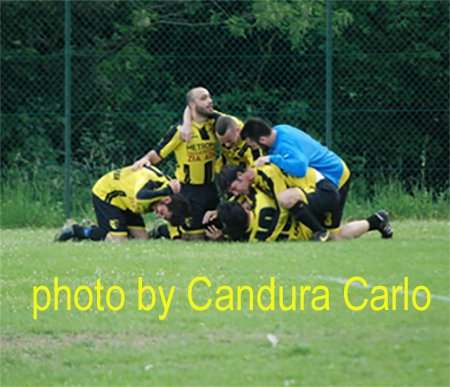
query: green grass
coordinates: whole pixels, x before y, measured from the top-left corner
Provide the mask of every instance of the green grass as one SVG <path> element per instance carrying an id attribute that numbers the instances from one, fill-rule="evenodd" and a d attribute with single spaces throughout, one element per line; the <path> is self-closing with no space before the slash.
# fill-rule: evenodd
<path id="1" fill-rule="evenodd" d="M 114 244 L 88 242 L 59 244 L 52 243 L 53 230 L 1 230 L 1 385 L 360 385 L 449 385 L 449 232 L 447 222 L 406 221 L 394 224 L 396 234 L 394 240 L 382 240 L 376 232 L 357 240 L 322 244 L 295 242 L 243 244 L 155 241 Z M 249 311 L 244 303 L 244 310 L 220 312 L 213 308 L 204 312 L 195 311 L 189 305 L 186 294 L 189 281 L 198 276 L 205 276 L 212 282 L 212 289 L 198 286 L 194 295 L 199 303 L 215 296 L 215 289 L 221 285 L 249 285 L 256 290 L 274 277 L 277 285 L 325 285 L 330 291 L 330 311 L 311 310 L 308 296 L 305 311 Z M 426 285 L 432 294 L 442 298 L 432 298 L 430 308 L 423 312 L 402 310 L 404 304 L 399 300 L 400 310 L 376 312 L 367 309 L 357 312 L 350 311 L 344 304 L 342 296 L 344 285 L 339 282 L 355 275 L 363 276 L 371 285 L 401 285 L 405 276 L 409 278 L 410 290 L 419 285 Z M 73 290 L 80 285 L 94 286 L 99 277 L 106 289 L 113 285 L 122 286 L 126 296 L 125 307 L 118 312 L 65 310 L 66 296 L 60 296 L 60 310 L 43 311 L 33 320 L 33 285 L 45 285 L 52 288 L 54 276 Z M 145 285 L 162 286 L 167 292 L 171 285 L 176 287 L 168 317 L 162 321 L 157 318 L 162 309 L 159 297 L 153 311 L 137 311 L 137 278 L 143 276 Z M 370 289 L 351 287 L 351 300 L 356 303 L 370 296 Z M 279 344 L 274 348 L 266 336 L 270 333 L 278 338 Z M 117 293 L 111 302 L 118 303 Z"/>
<path id="2" fill-rule="evenodd" d="M 0 228 L 43 227 L 60 227 L 65 217 L 64 204 L 64 179 L 63 172 L 60 167 L 51 167 L 31 166 L 22 169 L 14 168 L 2 171 L 1 199 L 0 204 Z M 364 219 L 382 208 L 388 210 L 392 219 L 433 219 L 444 220 L 449 219 L 450 214 L 449 189 L 439 193 L 423 188 L 423 184 L 418 183 L 412 188 L 412 192 L 406 191 L 403 183 L 398 178 L 382 179 L 372 187 L 368 187 L 364 179 L 355 179 L 351 185 L 344 215 L 346 219 Z M 78 168 L 72 173 L 72 208 L 71 217 L 79 221 L 84 218 L 94 218 L 90 190 L 95 181 L 106 171 L 94 173 Z"/>

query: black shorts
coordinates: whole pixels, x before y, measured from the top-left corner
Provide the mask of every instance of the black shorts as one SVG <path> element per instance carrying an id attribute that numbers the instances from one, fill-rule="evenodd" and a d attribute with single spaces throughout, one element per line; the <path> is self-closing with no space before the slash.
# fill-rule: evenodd
<path id="1" fill-rule="evenodd" d="M 92 198 L 98 226 L 107 233 L 109 232 L 113 235 L 128 235 L 129 228 L 145 230 L 145 223 L 141 215 L 136 214 L 129 210 L 123 210 L 98 198 L 95 194 L 92 194 Z"/>
<path id="2" fill-rule="evenodd" d="M 181 228 L 188 234 L 193 234 L 204 231 L 203 220 L 204 215 L 207 211 L 216 209 L 216 208 L 219 203 L 219 199 L 217 189 L 214 183 L 199 185 L 182 184 L 181 190 L 181 194 L 189 201 L 191 209 L 191 217 L 187 220 L 185 225 Z"/>
<path id="3" fill-rule="evenodd" d="M 306 194 L 308 201 L 308 207 L 322 225 L 328 229 L 334 229 L 339 227 L 340 219 L 342 216 L 342 212 L 340 208 L 340 196 L 339 192 L 333 183 L 325 177 L 317 183 L 316 190 L 312 193 Z"/>
<path id="4" fill-rule="evenodd" d="M 339 205 L 338 209 L 337 209 L 335 214 L 333 216 L 336 222 L 340 223 L 342 219 L 348 193 L 350 186 L 350 177 L 343 186 L 338 191 L 340 196 Z"/>

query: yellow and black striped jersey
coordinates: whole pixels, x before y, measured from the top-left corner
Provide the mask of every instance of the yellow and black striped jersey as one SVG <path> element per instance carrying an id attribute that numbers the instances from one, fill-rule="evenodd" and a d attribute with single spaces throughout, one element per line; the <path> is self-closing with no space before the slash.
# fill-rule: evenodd
<path id="1" fill-rule="evenodd" d="M 314 192 L 317 181 L 323 176 L 313 168 L 308 168 L 305 177 L 294 177 L 287 174 L 274 164 L 271 163 L 255 168 L 255 177 L 253 185 L 268 195 L 274 200 L 279 212 L 280 224 L 286 223 L 290 216 L 289 210 L 279 205 L 277 197 L 284 190 L 288 188 L 298 188 L 302 194 L 303 198 L 306 203 L 308 202 L 305 194 Z M 279 234 L 279 229 L 275 234 L 275 235 Z"/>
<path id="2" fill-rule="evenodd" d="M 129 210 L 137 214 L 147 213 L 152 211 L 151 206 L 164 197 L 172 194 L 171 188 L 169 187 L 170 179 L 154 166 L 149 167 L 145 166 L 137 171 L 132 171 L 131 166 L 113 171 L 100 178 L 93 187 L 92 192 L 100 199 L 124 210 Z"/>
<path id="3" fill-rule="evenodd" d="M 192 130 L 192 137 L 189 143 L 179 138 L 179 131 L 182 125 L 181 121 L 173 127 L 159 145 L 155 149 L 159 156 L 163 159 L 170 155 L 173 151 L 177 162 L 175 176 L 183 184 L 200 185 L 210 183 L 214 181 L 215 173 L 214 166 L 216 158 L 216 139 L 214 131 L 214 126 L 217 119 L 224 114 L 215 110 L 210 119 L 202 124 L 192 120 L 191 126 Z"/>
<path id="4" fill-rule="evenodd" d="M 274 164 L 270 163 L 255 168 L 255 176 L 254 185 L 270 196 L 274 198 L 282 191 L 288 188 L 300 188 L 303 192 L 308 193 L 314 192 L 316 188 L 316 184 L 323 176 L 313 168 L 308 167 L 305 177 L 295 177 L 287 174 Z"/>
<path id="5" fill-rule="evenodd" d="M 280 216 L 280 211 L 279 207 L 274 199 L 262 191 L 257 188 L 253 188 L 251 193 L 243 198 L 251 205 L 249 225 L 247 230 L 249 242 L 259 241 L 284 240 L 309 240 L 312 234 L 310 229 L 295 220 L 290 215 L 283 220 Z"/>
<path id="6" fill-rule="evenodd" d="M 220 151 L 220 155 L 217 161 L 216 166 L 216 172 L 219 174 L 224 164 L 225 165 L 229 164 L 234 165 L 241 165 L 247 168 L 254 166 L 254 161 L 259 157 L 263 155 L 260 149 L 254 150 L 246 143 L 246 141 L 239 137 L 236 146 L 228 148 L 221 144 Z"/>

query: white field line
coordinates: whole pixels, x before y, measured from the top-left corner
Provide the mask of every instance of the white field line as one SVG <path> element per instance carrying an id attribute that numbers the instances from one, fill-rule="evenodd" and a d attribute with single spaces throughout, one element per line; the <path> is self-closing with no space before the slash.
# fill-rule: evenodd
<path id="1" fill-rule="evenodd" d="M 314 276 L 301 276 L 305 279 L 317 279 L 340 284 L 345 285 L 349 280 L 341 277 L 334 277 L 318 275 Z M 439 295 L 431 294 L 431 298 L 433 299 L 450 303 L 450 297 Z M 363 289 L 372 289 L 376 286 L 369 284 L 365 287 L 358 282 L 352 282 L 350 286 Z M 415 297 L 427 299 L 426 295 L 418 292 Z M 407 294 L 411 295 L 414 293 L 410 290 Z M 388 287 L 389 293 L 393 293 L 392 292 Z M 398 294 L 402 294 L 405 292 L 398 292 Z"/>

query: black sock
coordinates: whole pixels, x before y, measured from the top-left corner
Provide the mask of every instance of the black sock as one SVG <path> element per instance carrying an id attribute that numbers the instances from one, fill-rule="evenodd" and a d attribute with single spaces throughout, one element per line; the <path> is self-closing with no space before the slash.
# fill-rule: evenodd
<path id="1" fill-rule="evenodd" d="M 298 201 L 294 206 L 289 209 L 290 213 L 294 216 L 295 220 L 299 221 L 306 226 L 311 229 L 313 233 L 319 231 L 326 231 L 326 228 L 322 226 L 316 218 L 311 212 L 304 202 Z"/>
<path id="2" fill-rule="evenodd" d="M 382 220 L 375 214 L 366 219 L 369 224 L 369 231 L 378 229 Z"/>

